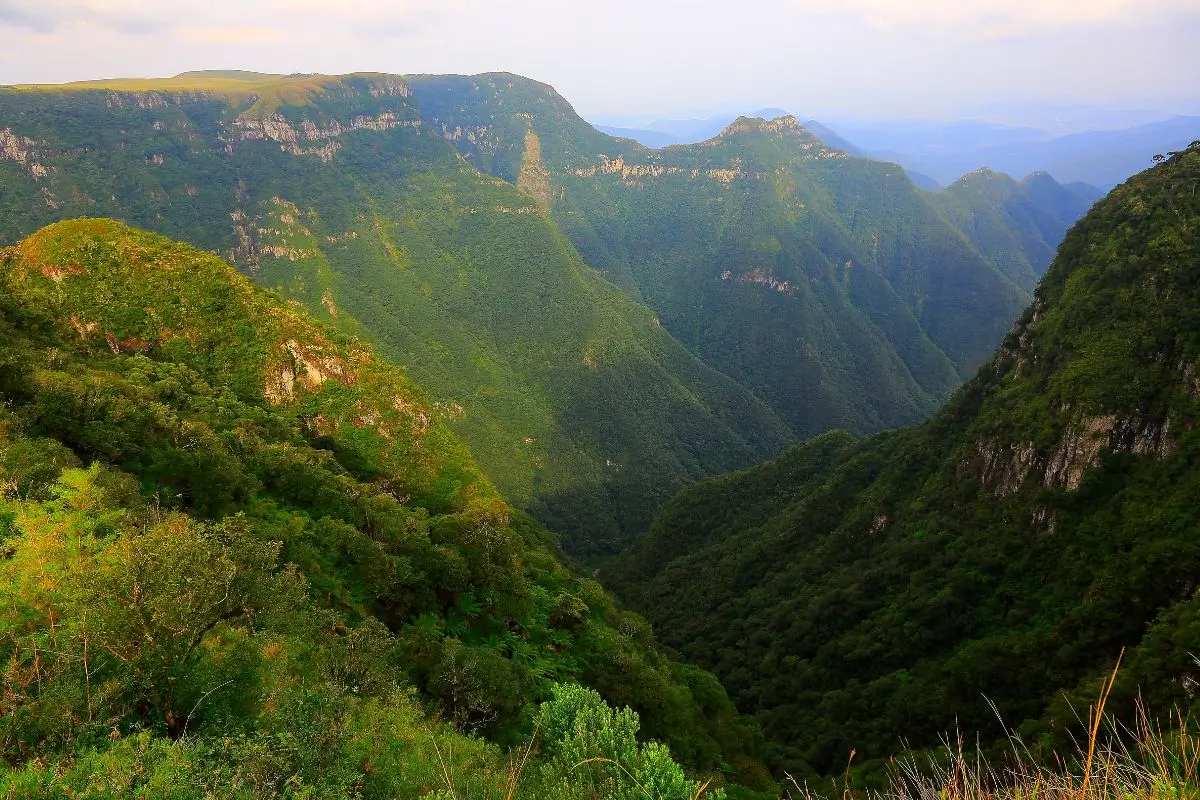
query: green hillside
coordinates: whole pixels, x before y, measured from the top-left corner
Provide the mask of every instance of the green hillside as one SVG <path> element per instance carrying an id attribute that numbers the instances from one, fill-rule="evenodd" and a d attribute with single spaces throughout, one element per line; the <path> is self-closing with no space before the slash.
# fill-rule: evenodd
<path id="1" fill-rule="evenodd" d="M 637 783 L 658 787 L 656 797 L 689 800 L 700 791 L 672 758 L 701 773 L 728 772 L 742 781 L 765 785 L 751 753 L 755 741 L 712 676 L 664 659 L 641 617 L 618 610 L 599 586 L 562 566 L 552 536 L 504 503 L 425 395 L 370 347 L 254 286 L 219 258 L 109 220 L 56 223 L 0 254 L 0 742 L 0 795 L 25 798 L 70 796 L 415 798 L 420 797 L 631 797 Z M 509 745 L 525 754 L 516 770 L 503 753 Z M 581 758 L 610 759 L 580 771 Z"/>
<path id="2" fill-rule="evenodd" d="M 1028 309 L 994 355 L 935 418 L 920 426 L 864 439 L 831 432 L 758 467 L 701 483 L 676 497 L 628 557 L 604 573 L 686 658 L 717 673 L 742 711 L 757 713 L 768 738 L 780 742 L 775 763 L 793 774 L 841 774 L 851 750 L 870 772 L 903 747 L 935 747 L 942 735 L 979 735 L 985 747 L 1015 731 L 1032 753 L 1050 763 L 1065 750 L 1123 647 L 1127 651 L 1108 708 L 1127 721 L 1138 693 L 1154 714 L 1193 713 L 1199 651 L 1200 497 L 1200 384 L 1196 367 L 1200 354 L 1200 144 L 1116 188 L 1070 231 Z"/>
<path id="3" fill-rule="evenodd" d="M 578 116 L 551 87 L 504 73 L 478 76 L 418 76 L 409 79 L 427 128 L 443 135 L 475 166 L 522 186 L 546 208 L 588 263 L 657 312 L 666 328 L 706 362 L 755 391 L 801 436 L 839 427 L 862 433 L 914 422 L 929 416 L 960 381 L 990 354 L 1027 300 L 1033 281 L 1011 269 L 1007 237 L 1022 235 L 1005 226 L 1027 220 L 1002 218 L 995 240 L 970 235 L 970 207 L 954 225 L 946 206 L 961 210 L 958 201 L 918 191 L 896 165 L 854 158 L 826 146 L 790 116 L 773 121 L 740 119 L 713 141 L 653 150 L 600 134 Z M 1050 200 L 1037 195 L 1031 212 L 1040 223 Z M 1039 242 L 1053 249 L 1055 232 L 1047 229 Z"/>
<path id="4" fill-rule="evenodd" d="M 1035 173 L 1018 182 L 1006 175 L 985 168 L 964 176 L 941 192 L 930 195 L 930 199 L 940 205 L 947 218 L 963 231 L 980 252 L 988 253 L 999 270 L 1018 286 L 1031 290 L 1051 263 L 1058 245 L 1071 225 L 1082 216 L 1102 194 L 1086 184 L 1060 185 L 1046 172 Z"/>
<path id="5" fill-rule="evenodd" d="M 304 304 L 313 315 L 374 342 L 384 356 L 404 367 L 433 398 L 435 411 L 466 443 L 505 497 L 559 532 L 571 551 L 589 556 L 611 551 L 647 526 L 656 508 L 690 480 L 747 465 L 779 451 L 793 438 L 790 429 L 766 405 L 734 381 L 706 366 L 667 334 L 652 311 L 630 300 L 588 266 L 528 193 L 473 168 L 421 119 L 405 78 L 372 74 L 335 77 L 202 74 L 152 81 L 126 81 L 0 89 L 0 243 L 11 243 L 57 219 L 83 215 L 113 217 L 218 252 L 258 282 Z"/>

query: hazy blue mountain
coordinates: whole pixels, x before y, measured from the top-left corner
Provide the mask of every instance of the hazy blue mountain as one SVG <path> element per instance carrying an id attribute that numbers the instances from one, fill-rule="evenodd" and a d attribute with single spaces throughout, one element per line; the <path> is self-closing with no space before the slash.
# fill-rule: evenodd
<path id="1" fill-rule="evenodd" d="M 594 126 L 597 130 L 615 137 L 632 139 L 648 147 L 659 148 L 680 143 L 681 139 L 675 135 L 659 131 L 631 128 L 623 128 L 598 124 Z"/>
<path id="2" fill-rule="evenodd" d="M 940 182 L 930 176 L 920 172 L 906 168 L 905 171 L 911 181 L 919 188 L 929 191 L 938 191 L 945 187 Z"/>
<path id="3" fill-rule="evenodd" d="M 1084 182 L 1107 190 L 1150 164 L 1153 154 L 1178 150 L 1200 137 L 1200 117 L 1184 116 L 1119 130 L 1097 130 L 1057 136 L 1040 129 L 975 122 L 940 124 L 913 122 L 888 122 L 861 124 L 829 122 L 827 126 L 859 145 L 872 157 L 895 162 L 946 184 L 969 172 L 983 167 L 1018 176 L 1044 170 L 1063 183 Z"/>
<path id="4" fill-rule="evenodd" d="M 844 138 L 831 128 L 815 120 L 808 120 L 803 123 L 805 127 L 815 135 L 824 143 L 830 147 L 841 150 L 853 156 L 860 157 L 867 157 L 866 151 Z"/>
<path id="5" fill-rule="evenodd" d="M 1077 133 L 1042 142 L 997 146 L 983 150 L 979 154 L 990 167 L 1013 174 L 1024 174 L 1036 170 L 1048 171 L 1062 182 L 1082 181 L 1107 190 L 1150 165 L 1153 154 L 1180 150 L 1200 137 L 1200 116 L 1181 116 L 1167 120 L 1124 130 Z"/>

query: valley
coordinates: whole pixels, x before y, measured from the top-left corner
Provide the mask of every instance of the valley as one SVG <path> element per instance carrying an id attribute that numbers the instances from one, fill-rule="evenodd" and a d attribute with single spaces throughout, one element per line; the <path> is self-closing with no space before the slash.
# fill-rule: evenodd
<path id="1" fill-rule="evenodd" d="M 1037 170 L 1011 176 L 975 164 L 933 190 L 898 163 L 872 159 L 829 129 L 774 110 L 654 148 L 593 128 L 554 87 L 512 73 L 328 75 L 202 69 L 167 78 L 0 86 L 0 794 L 13 797 L 277 797 L 597 800 L 909 796 L 909 778 L 937 775 L 917 797 L 1022 797 L 1052 783 L 1082 800 L 1191 796 L 1198 621 L 1200 402 L 1200 141 L 1170 152 L 1108 193 Z M 963 787 L 998 775 L 979 764 L 1009 765 L 1003 795 Z M 1100 696 L 1112 730 L 1083 726 Z M 1088 794 L 1097 742 L 1108 780 Z M 952 735 L 973 737 L 976 766 L 949 743 Z"/>

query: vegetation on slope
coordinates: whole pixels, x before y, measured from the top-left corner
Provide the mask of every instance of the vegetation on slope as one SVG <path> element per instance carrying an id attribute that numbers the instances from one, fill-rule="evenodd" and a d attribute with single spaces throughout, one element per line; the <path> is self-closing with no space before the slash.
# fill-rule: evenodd
<path id="1" fill-rule="evenodd" d="M 1034 279 L 1010 270 L 1009 227 L 1029 222 L 992 201 L 973 205 L 918 191 L 897 166 L 850 157 L 825 145 L 793 119 L 736 121 L 724 134 L 705 143 L 652 150 L 600 134 L 580 118 L 551 87 L 504 73 L 475 76 L 420 76 L 409 79 L 426 127 L 448 137 L 471 164 L 520 185 L 532 162 L 547 174 L 550 213 L 588 263 L 659 313 L 666 328 L 706 362 L 749 387 L 803 437 L 838 427 L 864 433 L 914 422 L 929 416 L 961 379 L 990 354 L 1027 300 Z M 1036 219 L 1076 219 L 1087 205 L 1063 212 L 1054 187 L 1023 195 Z M 994 237 L 974 236 L 972 213 L 999 219 Z M 1058 244 L 1050 225 L 1038 243 Z"/>
<path id="2" fill-rule="evenodd" d="M 930 200 L 940 205 L 945 215 L 967 236 L 980 252 L 988 253 L 993 264 L 1014 283 L 1023 289 L 1032 290 L 1051 263 L 1058 245 L 1072 224 L 1081 217 L 1102 194 L 1086 184 L 1060 185 L 1046 172 L 1034 173 L 1019 182 L 1001 173 L 982 169 L 963 176 L 944 191 L 929 196 Z"/>
<path id="3" fill-rule="evenodd" d="M 589 268 L 530 196 L 471 167 L 420 119 L 407 82 L 397 76 L 261 76 L 187 75 L 172 79 L 0 90 L 0 242 L 11 242 L 56 219 L 87 214 L 117 217 L 225 255 L 257 282 L 303 302 L 314 315 L 374 342 L 384 355 L 408 369 L 506 497 L 561 533 L 572 552 L 589 555 L 610 552 L 646 526 L 660 504 L 691 480 L 755 462 L 784 448 L 791 431 L 767 406 L 733 381 L 702 364 L 663 329 L 651 311 L 631 301 Z"/>
<path id="4" fill-rule="evenodd" d="M 600 587 L 562 566 L 552 536 L 504 503 L 430 403 L 399 369 L 379 360 L 370 348 L 258 289 L 216 257 L 104 219 L 54 224 L 0 255 L 0 756 L 7 765 L 0 787 L 13 796 L 91 796 L 127 792 L 141 796 L 584 797 L 628 774 L 657 788 L 656 798 L 692 798 L 698 790 L 672 759 L 706 773 L 725 769 L 752 783 L 764 780 L 749 755 L 755 742 L 712 675 L 665 660 L 641 617 L 618 610 Z M 501 747 L 526 753 L 518 794 Z M 586 771 L 573 767 L 581 752 L 609 759 Z M 671 745 L 637 744 L 635 733 Z"/>
<path id="5" fill-rule="evenodd" d="M 1200 337 L 1200 149 L 1199 144 L 1117 188 L 1070 231 L 1028 310 L 995 355 L 937 417 L 922 426 L 860 440 L 839 432 L 816 438 L 757 468 L 698 484 L 674 500 L 610 578 L 688 659 L 717 673 L 743 711 L 756 712 L 769 738 L 781 743 L 775 761 L 794 774 L 840 773 L 850 752 L 877 766 L 904 746 L 929 747 L 948 731 L 980 732 L 986 744 L 1004 738 L 997 716 L 1023 737 L 1034 756 L 1048 758 L 1097 691 L 1123 647 L 1127 654 L 1108 706 L 1126 720 L 1138 691 L 1152 713 L 1194 711 L 1200 632 L 1200 540 L 1195 498 L 1199 495 Z"/>

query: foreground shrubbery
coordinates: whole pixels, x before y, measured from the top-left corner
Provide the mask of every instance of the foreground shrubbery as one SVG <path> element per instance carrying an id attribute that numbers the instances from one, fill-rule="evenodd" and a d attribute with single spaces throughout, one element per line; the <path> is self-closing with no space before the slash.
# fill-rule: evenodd
<path id="1" fill-rule="evenodd" d="M 610 797 L 614 800 L 694 800 L 699 797 L 724 798 L 724 793 L 687 779 L 664 745 L 637 743 L 638 715 L 609 708 L 595 692 L 573 685 L 558 686 L 555 699 L 543 704 L 537 715 L 541 734 L 506 754 L 493 744 L 462 735 L 447 725 L 428 722 L 411 696 L 401 691 L 373 699 L 358 699 L 327 685 L 294 693 L 279 710 L 258 721 L 270 728 L 227 736 L 186 736 L 177 741 L 145 731 L 113 738 L 113 742 L 54 759 L 38 759 L 0 777 L 0 797 L 28 799 L 117 797 L 178 798 L 388 798 L 579 800 Z"/>
<path id="2" fill-rule="evenodd" d="M 690 800 L 702 792 L 659 742 L 638 743 L 639 717 L 627 708 L 616 712 L 595 691 L 572 684 L 550 684 L 552 697 L 536 708 L 531 733 L 510 750 L 463 733 L 466 717 L 456 726 L 433 720 L 397 664 L 405 645 L 372 617 L 352 627 L 343 615 L 315 603 L 296 568 L 276 566 L 280 545 L 257 539 L 243 517 L 212 524 L 137 504 L 137 486 L 126 476 L 97 468 L 65 470 L 43 501 L 0 499 L 0 659 L 0 754 L 13 769 L 0 778 L 0 797 L 244 797 L 399 798 L 410 797 L 651 798 Z M 442 673 L 451 697 L 481 692 L 470 657 L 455 651 Z"/>

